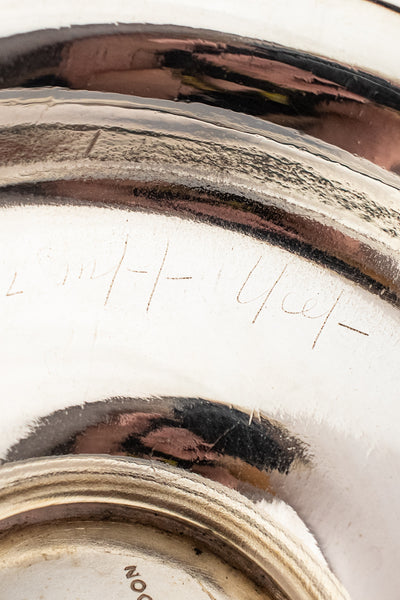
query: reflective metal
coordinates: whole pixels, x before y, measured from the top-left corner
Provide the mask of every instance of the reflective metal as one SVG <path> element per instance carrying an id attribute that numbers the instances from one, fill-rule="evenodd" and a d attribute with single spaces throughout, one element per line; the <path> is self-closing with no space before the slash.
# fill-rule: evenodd
<path id="1" fill-rule="evenodd" d="M 358 421 L 367 441 L 384 416 L 375 404 L 378 390 L 390 401 L 397 388 L 398 303 L 397 178 L 377 167 L 367 170 L 361 160 L 280 127 L 195 106 L 182 109 L 174 103 L 74 92 L 13 90 L 2 92 L 2 271 L 4 313 L 2 365 L 8 365 L 2 379 L 2 397 L 14 398 L 3 423 L 2 456 L 5 462 L 62 454 L 103 453 L 163 461 L 228 486 L 272 513 L 283 529 L 294 530 L 299 548 L 311 545 L 304 522 L 310 524 L 332 566 L 348 588 L 354 580 L 355 555 L 360 569 L 374 556 L 371 549 L 381 535 L 395 560 L 396 534 L 381 521 L 375 507 L 384 505 L 381 490 L 385 490 L 387 515 L 397 489 L 387 485 L 387 470 L 380 454 L 370 456 L 368 464 L 380 486 L 348 487 L 360 477 L 359 463 L 367 450 L 343 426 L 343 413 Z M 361 508 L 353 496 L 369 491 L 369 503 Z M 381 434 L 387 444 L 396 433 L 386 425 Z M 290 516 L 285 501 L 298 510 L 301 519 Z M 338 453 L 336 428 L 342 433 L 341 447 L 349 450 Z M 24 365 L 24 377 L 15 379 L 16 365 Z M 274 494 L 282 500 L 273 514 Z M 379 570 L 374 585 L 381 586 Z M 364 538 L 354 536 L 361 528 Z M 333 480 L 326 486 L 327 472 Z"/>
<path id="2" fill-rule="evenodd" d="M 171 468 L 145 462 L 99 457 L 70 457 L 16 464 L 1 470 L 0 527 L 3 532 L 0 543 L 0 562 L 5 570 L 0 587 L 4 598 L 22 597 L 25 577 L 30 579 L 30 570 L 46 571 L 48 586 L 35 589 L 37 578 L 28 586 L 31 597 L 50 599 L 59 586 L 60 581 L 73 566 L 64 556 L 72 555 L 85 578 L 75 583 L 65 579 L 62 584 L 69 587 L 69 598 L 78 582 L 78 593 L 90 598 L 105 585 L 110 593 L 122 598 L 132 597 L 132 593 L 151 592 L 151 599 L 166 590 L 166 597 L 185 598 L 189 592 L 201 600 L 208 598 L 258 598 L 284 600 L 288 598 L 303 600 L 330 598 L 339 600 L 348 598 L 325 564 L 300 546 L 271 519 L 258 512 L 252 503 L 218 485 L 206 484 L 202 479 Z M 98 576 L 90 571 L 90 563 L 97 560 L 103 566 Z M 167 571 L 168 580 L 159 587 L 158 579 L 163 571 Z M 29 526 L 16 535 L 14 526 Z M 100 526 L 108 516 L 112 515 L 111 520 Z M 164 535 L 156 530 L 166 531 L 173 535 Z M 103 570 L 107 564 L 106 578 Z"/>
<path id="3" fill-rule="evenodd" d="M 364 158 L 390 171 L 400 174 L 400 90 L 397 86 L 373 74 L 302 52 L 260 41 L 207 31 L 194 31 L 187 28 L 134 25 L 103 26 L 99 25 L 29 33 L 0 40 L 0 87 L 25 87 L 56 86 L 73 89 L 109 92 L 185 102 L 198 102 L 256 116 L 269 122 L 293 128 Z"/>
<path id="4" fill-rule="evenodd" d="M 355 598 L 384 597 L 397 588 L 391 576 L 398 561 L 396 518 L 398 437 L 399 275 L 399 89 L 392 83 L 318 57 L 244 38 L 171 28 L 95 26 L 1 39 L 3 86 L 23 86 L 0 91 L 0 182 L 1 222 L 0 300 L 3 308 L 1 396 L 7 411 L 0 428 L 0 565 L 4 598 L 48 598 L 67 599 L 79 593 L 89 600 L 106 590 L 110 596 L 155 600 L 156 594 L 173 597 L 299 600 L 348 598 L 332 570 Z M 174 582 L 171 589 L 158 582 L 160 568 Z M 33 586 L 19 573 L 32 575 Z"/>
<path id="5" fill-rule="evenodd" d="M 397 225 L 400 215 L 397 205 L 399 196 L 399 180 L 381 170 L 366 170 L 363 162 L 279 127 L 260 126 L 249 118 L 231 116 L 226 120 L 223 112 L 194 108 L 181 111 L 170 103 L 158 103 L 126 98 L 121 102 L 118 97 L 68 92 L 29 92 L 20 90 L 0 93 L 2 129 L 0 133 L 1 178 L 5 202 L 31 200 L 33 192 L 38 198 L 65 198 L 74 202 L 115 204 L 199 218 L 253 232 L 276 243 L 282 243 L 322 264 L 329 264 L 340 272 L 396 302 L 399 294 L 398 239 Z"/>

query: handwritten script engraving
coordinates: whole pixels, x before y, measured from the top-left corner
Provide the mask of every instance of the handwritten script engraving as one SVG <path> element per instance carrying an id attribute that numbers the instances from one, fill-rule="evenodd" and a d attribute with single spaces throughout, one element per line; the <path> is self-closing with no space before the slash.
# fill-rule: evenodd
<path id="1" fill-rule="evenodd" d="M 274 290 L 277 286 L 284 275 L 288 266 L 289 265 L 285 265 L 272 285 L 270 289 L 264 292 L 258 296 L 256 298 L 244 301 L 241 299 L 243 291 L 253 274 L 259 264 L 261 260 L 261 256 L 254 266 L 250 271 L 245 280 L 238 293 L 236 298 L 238 303 L 245 304 L 264 298 L 254 317 L 252 323 L 254 324 L 260 315 L 270 297 Z"/>
<path id="2" fill-rule="evenodd" d="M 109 287 L 108 290 L 105 301 L 105 306 L 106 306 L 108 302 L 114 285 L 118 274 L 121 268 L 121 267 L 126 255 L 128 243 L 128 236 L 127 234 L 125 241 L 121 257 L 119 261 L 113 274 L 111 282 Z"/>
<path id="3" fill-rule="evenodd" d="M 296 292 L 291 292 L 284 294 L 280 304 L 281 311 L 287 315 L 301 317 L 312 320 L 324 319 L 321 324 L 314 337 L 311 348 L 315 349 L 322 334 L 333 314 L 343 295 L 344 291 L 342 289 L 330 307 L 322 312 L 314 312 L 318 305 L 318 300 L 315 296 L 306 299 L 299 307 L 295 307 L 296 297 Z M 246 290 L 252 280 L 256 278 L 256 272 L 261 262 L 262 258 L 261 255 L 246 276 L 236 296 L 237 303 L 242 304 L 248 304 L 261 300 L 261 303 L 257 309 L 255 314 L 250 323 L 254 325 L 264 309 L 266 309 L 267 304 L 273 294 L 279 294 L 279 287 L 285 276 L 288 272 L 289 263 L 285 264 L 270 287 L 266 289 L 260 294 L 252 298 L 245 297 Z M 347 328 L 355 332 L 368 336 L 369 334 L 351 326 L 339 322 L 336 324 Z"/>
<path id="4" fill-rule="evenodd" d="M 13 296 L 21 294 L 23 294 L 23 290 L 21 290 L 15 291 L 13 288 L 18 275 L 17 272 L 15 272 L 9 287 L 6 293 L 6 296 Z"/>
<path id="5" fill-rule="evenodd" d="M 169 239 L 165 240 L 164 245 L 159 251 L 151 249 L 152 260 L 144 259 L 142 248 L 137 246 L 138 258 L 127 233 L 114 259 L 103 255 L 103 264 L 95 257 L 55 262 L 53 252 L 46 248 L 45 260 L 40 252 L 35 267 L 39 279 L 29 277 L 26 282 L 24 275 L 28 273 L 29 267 L 14 269 L 6 276 L 3 289 L 6 298 L 27 297 L 31 294 L 41 293 L 41 286 L 45 285 L 46 292 L 59 289 L 72 294 L 78 293 L 77 286 L 96 286 L 101 291 L 104 279 L 104 295 L 101 302 L 107 309 L 115 298 L 124 303 L 133 300 L 142 305 L 144 313 L 150 313 L 157 297 L 166 294 L 171 299 L 171 285 L 175 288 L 177 296 L 187 291 L 211 302 L 219 301 L 217 287 L 212 291 L 201 287 L 210 270 L 197 259 L 193 264 L 193 272 L 176 272 L 180 254 L 172 255 L 172 245 Z M 274 320 L 280 316 L 293 321 L 293 328 L 309 321 L 310 338 L 302 336 L 305 341 L 309 339 L 310 348 L 314 350 L 320 347 L 321 340 L 334 324 L 349 333 L 369 337 L 370 333 L 343 318 L 343 310 L 347 305 L 345 289 L 334 289 L 332 293 L 319 288 L 307 293 L 307 284 L 303 287 L 299 280 L 296 263 L 293 259 L 277 265 L 267 263 L 268 253 L 258 257 L 244 272 L 236 274 L 232 284 L 232 265 L 215 262 L 215 277 L 218 282 L 230 281 L 224 301 L 229 303 L 229 293 L 233 302 L 243 307 L 238 314 L 249 320 L 251 326 L 260 327 L 265 314 Z M 145 287 L 135 285 L 136 277 L 144 278 Z M 163 305 L 161 301 L 157 307 L 162 311 Z M 118 284 L 122 286 L 118 294 Z M 35 281 L 45 282 L 40 284 Z"/>

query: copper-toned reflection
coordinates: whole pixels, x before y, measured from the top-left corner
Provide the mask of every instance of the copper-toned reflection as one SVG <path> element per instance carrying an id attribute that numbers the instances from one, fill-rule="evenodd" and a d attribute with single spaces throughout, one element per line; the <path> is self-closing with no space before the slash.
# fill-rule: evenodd
<path id="1" fill-rule="evenodd" d="M 1 87 L 20 86 L 59 86 L 75 89 L 100 91 L 185 102 L 199 102 L 244 113 L 299 130 L 370 161 L 393 172 L 400 173 L 400 91 L 391 84 L 371 75 L 295 51 L 268 44 L 205 31 L 195 32 L 177 28 L 157 28 L 126 26 L 93 27 L 51 32 L 51 43 L 47 42 L 46 32 L 24 35 L 0 42 L 4 58 L 0 60 Z M 32 45 L 28 54 L 24 49 Z"/>

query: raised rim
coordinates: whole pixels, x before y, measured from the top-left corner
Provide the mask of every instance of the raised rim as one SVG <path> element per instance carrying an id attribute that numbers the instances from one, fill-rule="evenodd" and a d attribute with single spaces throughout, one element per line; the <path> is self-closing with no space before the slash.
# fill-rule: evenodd
<path id="1" fill-rule="evenodd" d="M 221 543 L 277 583 L 290 600 L 332 600 L 349 599 L 347 594 L 325 564 L 321 562 L 269 516 L 260 513 L 251 502 L 239 494 L 220 485 L 187 472 L 149 461 L 116 457 L 81 455 L 64 457 L 37 459 L 5 465 L 0 470 L 0 528 L 4 530 L 24 520 L 24 515 L 64 506 L 106 505 L 110 507 L 136 510 L 134 518 L 139 519 L 137 510 L 147 514 L 156 513 L 167 521 L 172 520 L 193 530 L 203 530 L 217 545 Z M 279 590 L 274 590 L 275 596 L 279 598 Z"/>
<path id="2" fill-rule="evenodd" d="M 225 111 L 216 109 L 204 119 L 204 109 L 194 105 L 180 112 L 174 103 L 166 101 L 152 102 L 124 96 L 77 92 L 53 94 L 46 90 L 38 91 L 32 96 L 28 90 L 1 93 L 0 150 L 3 206 L 18 202 L 71 202 L 130 207 L 137 210 L 162 212 L 203 219 L 229 227 L 236 226 L 247 232 L 287 246 L 292 250 L 338 271 L 367 288 L 396 303 L 400 297 L 399 250 L 399 192 L 391 175 L 378 168 L 369 175 L 364 161 L 278 126 L 255 128 L 255 121 L 246 116 L 224 120 Z M 177 202 L 163 202 L 172 192 Z"/>
<path id="3" fill-rule="evenodd" d="M 33 4 L 27 0 L 23 0 L 16 5 L 8 1 L 2 8 L 2 20 L 0 35 L 5 36 L 38 29 L 68 27 L 75 24 L 102 23 L 134 23 L 171 24 L 189 27 L 211 29 L 259 39 L 265 39 L 327 57 L 377 73 L 389 79 L 399 80 L 397 55 L 399 16 L 392 2 L 385 2 L 385 6 L 366 0 L 341 0 L 317 3 L 312 0 L 283 0 L 278 3 L 271 0 L 254 0 L 230 3 L 229 9 L 224 1 L 206 0 L 201 2 L 190 0 L 151 0 L 145 3 L 126 0 L 116 0 L 112 3 L 106 2 L 89 2 L 84 5 L 78 0 L 45 0 L 38 4 Z"/>

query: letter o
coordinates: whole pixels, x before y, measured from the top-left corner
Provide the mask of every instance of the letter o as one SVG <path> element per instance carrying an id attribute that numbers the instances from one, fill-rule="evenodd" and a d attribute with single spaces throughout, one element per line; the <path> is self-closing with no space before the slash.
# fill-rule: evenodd
<path id="1" fill-rule="evenodd" d="M 137 579 L 132 581 L 130 585 L 130 586 L 133 591 L 139 592 L 143 592 L 146 588 L 146 584 L 144 581 Z"/>

